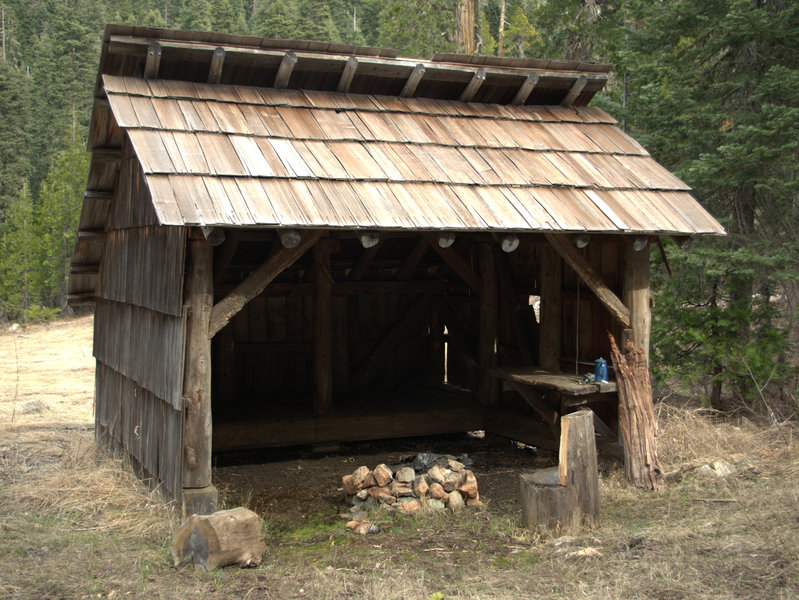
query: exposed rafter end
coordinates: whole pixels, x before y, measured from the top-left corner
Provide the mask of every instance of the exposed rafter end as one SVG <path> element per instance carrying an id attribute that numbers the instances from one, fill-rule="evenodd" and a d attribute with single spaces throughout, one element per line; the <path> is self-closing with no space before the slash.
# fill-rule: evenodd
<path id="1" fill-rule="evenodd" d="M 419 63 L 412 70 L 400 93 L 400 97 L 406 98 L 408 97 L 412 97 L 421 80 L 425 73 L 426 69 L 423 64 Z"/>
<path id="2" fill-rule="evenodd" d="M 454 233 L 443 233 L 438 236 L 437 241 L 439 248 L 450 248 L 454 244 L 456 237 Z"/>
<path id="3" fill-rule="evenodd" d="M 637 252 L 641 251 L 647 247 L 650 239 L 646 236 L 637 236 L 633 241 L 633 249 Z"/>
<path id="4" fill-rule="evenodd" d="M 676 243 L 680 250 L 687 251 L 692 249 L 696 240 L 690 236 L 672 236 L 673 241 Z"/>
<path id="5" fill-rule="evenodd" d="M 348 58 L 348 59 L 345 65 L 338 83 L 336 91 L 340 93 L 347 93 L 350 87 L 358 66 L 358 61 L 356 57 L 352 56 Z"/>
<path id="6" fill-rule="evenodd" d="M 277 232 L 281 245 L 285 248 L 296 248 L 300 243 L 302 238 L 301 234 L 298 230 L 288 229 L 279 229 Z"/>
<path id="7" fill-rule="evenodd" d="M 502 250 L 506 253 L 510 253 L 516 250 L 520 244 L 520 240 L 518 234 L 495 234 L 495 238 L 499 243 Z"/>
<path id="8" fill-rule="evenodd" d="M 277 72 L 273 85 L 274 88 L 279 89 L 287 89 L 289 81 L 294 68 L 298 61 L 297 55 L 292 52 L 287 52 L 283 57 Z"/>
<path id="9" fill-rule="evenodd" d="M 486 79 L 486 70 L 480 67 L 474 74 L 464 90 L 459 97 L 459 101 L 463 102 L 467 102 L 471 101 Z"/>
<path id="10" fill-rule="evenodd" d="M 539 73 L 529 73 L 522 84 L 511 102 L 512 105 L 520 105 L 524 104 L 539 81 Z"/>
<path id="11" fill-rule="evenodd" d="M 213 246 L 218 246 L 222 244 L 225 240 L 225 232 L 223 228 L 217 227 L 211 227 L 203 226 L 201 229 L 204 236 L 207 242 Z"/>
<path id="12" fill-rule="evenodd" d="M 154 41 L 149 44 L 147 51 L 144 72 L 144 79 L 156 79 L 158 76 L 162 51 L 161 45 L 156 41 Z"/>
<path id="13" fill-rule="evenodd" d="M 587 234 L 581 234 L 573 236 L 572 240 L 575 246 L 580 249 L 585 248 L 590 242 L 590 236 Z"/>
<path id="14" fill-rule="evenodd" d="M 573 84 L 571 88 L 561 102 L 561 106 L 566 107 L 571 107 L 588 82 L 588 78 L 584 75 L 580 75 Z"/>
<path id="15" fill-rule="evenodd" d="M 96 161 L 105 162 L 120 162 L 122 154 L 120 148 L 106 147 L 94 147 L 92 150 L 92 159 Z"/>
<path id="16" fill-rule="evenodd" d="M 92 305 L 96 303 L 96 295 L 92 292 L 88 292 L 86 293 L 68 294 L 67 298 L 67 302 L 70 307 Z"/>
<path id="17" fill-rule="evenodd" d="M 376 246 L 380 241 L 380 237 L 378 233 L 372 232 L 366 232 L 368 233 L 363 233 L 358 236 L 362 247 L 367 249 Z"/>
<path id="18" fill-rule="evenodd" d="M 209 71 L 207 79 L 207 83 L 212 84 L 217 84 L 221 81 L 221 77 L 226 55 L 225 49 L 221 47 L 217 47 L 213 52 L 209 68 Z"/>

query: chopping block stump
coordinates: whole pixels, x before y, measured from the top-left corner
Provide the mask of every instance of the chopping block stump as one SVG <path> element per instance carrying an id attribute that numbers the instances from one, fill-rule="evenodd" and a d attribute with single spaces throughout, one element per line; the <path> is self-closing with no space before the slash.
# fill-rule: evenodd
<path id="1" fill-rule="evenodd" d="M 561 535 L 575 533 L 584 528 L 590 528 L 598 525 L 599 510 L 598 503 L 598 476 L 596 446 L 594 437 L 593 414 L 591 410 L 582 410 L 562 417 L 558 467 L 520 474 L 520 489 L 523 525 L 540 532 Z"/>

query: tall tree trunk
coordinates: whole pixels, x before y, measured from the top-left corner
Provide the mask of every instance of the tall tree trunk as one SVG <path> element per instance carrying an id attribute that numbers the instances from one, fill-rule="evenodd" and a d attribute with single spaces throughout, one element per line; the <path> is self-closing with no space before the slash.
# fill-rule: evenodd
<path id="1" fill-rule="evenodd" d="M 721 403 L 722 385 L 721 375 L 723 370 L 720 360 L 718 356 L 714 356 L 711 371 L 712 381 L 711 379 L 710 406 L 718 411 L 722 409 Z M 717 298 L 718 296 L 718 283 L 714 283 L 711 298 L 711 307 L 716 308 L 718 304 Z M 711 334 L 714 338 L 718 334 L 716 325 L 711 326 Z"/>
<path id="2" fill-rule="evenodd" d="M 463 53 L 469 54 L 473 54 L 475 50 L 477 28 L 479 11 L 479 0 L 459 0 L 457 11 L 457 28 L 456 41 L 458 50 Z"/>
<path id="3" fill-rule="evenodd" d="M 497 56 L 503 56 L 504 50 L 504 33 L 505 29 L 506 7 L 506 0 L 501 0 L 501 5 L 499 25 L 498 36 L 498 45 Z"/>

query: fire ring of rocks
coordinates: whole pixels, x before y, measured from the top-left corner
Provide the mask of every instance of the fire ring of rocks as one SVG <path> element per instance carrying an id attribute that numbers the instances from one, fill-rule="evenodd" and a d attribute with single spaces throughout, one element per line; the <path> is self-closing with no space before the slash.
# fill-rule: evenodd
<path id="1" fill-rule="evenodd" d="M 454 512 L 466 507 L 481 508 L 483 505 L 479 498 L 478 484 L 474 473 L 461 462 L 449 457 L 437 457 L 430 468 L 419 454 L 413 465 L 397 465 L 394 469 L 383 463 L 370 470 L 367 466 L 361 466 L 351 473 L 342 477 L 342 487 L 348 503 L 353 505 L 349 512 L 358 515 L 375 506 L 380 506 L 406 514 L 414 513 L 422 509 L 431 510 L 443 510 L 447 508 Z M 360 533 L 371 533 L 359 518 L 349 522 L 348 526 Z"/>

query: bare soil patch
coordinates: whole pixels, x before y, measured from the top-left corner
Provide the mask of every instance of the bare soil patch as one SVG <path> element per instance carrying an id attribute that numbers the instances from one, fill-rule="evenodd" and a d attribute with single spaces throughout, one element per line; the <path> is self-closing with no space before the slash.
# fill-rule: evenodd
<path id="1" fill-rule="evenodd" d="M 527 449 L 495 440 L 476 440 L 465 436 L 347 445 L 338 452 L 319 455 L 306 450 L 218 457 L 214 476 L 227 506 L 244 504 L 264 516 L 268 547 L 262 566 L 251 570 L 226 569 L 210 573 L 172 570 L 168 546 L 179 520 L 176 512 L 134 478 L 123 462 L 96 450 L 91 425 L 93 374 L 90 318 L 29 329 L 20 335 L 0 334 L 0 585 L 0 598 L 189 598 L 393 598 L 409 600 L 495 598 L 654 598 L 795 598 L 799 596 L 799 456 L 792 429 L 765 429 L 747 422 L 727 422 L 702 409 L 659 405 L 661 460 L 666 469 L 680 474 L 661 494 L 644 493 L 627 484 L 618 470 L 600 477 L 600 528 L 568 540 L 543 538 L 519 527 L 516 502 L 516 474 L 548 459 Z M 360 537 L 342 528 L 339 478 L 361 464 L 391 463 L 421 450 L 471 455 L 487 509 L 457 515 L 426 514 L 401 516 L 376 510 L 372 516 L 382 532 Z M 747 466 L 725 477 L 702 476 L 701 464 L 733 457 Z M 24 413 L 13 408 L 39 398 L 50 408 Z M 24 368 L 17 383 L 15 366 L 18 355 Z"/>

